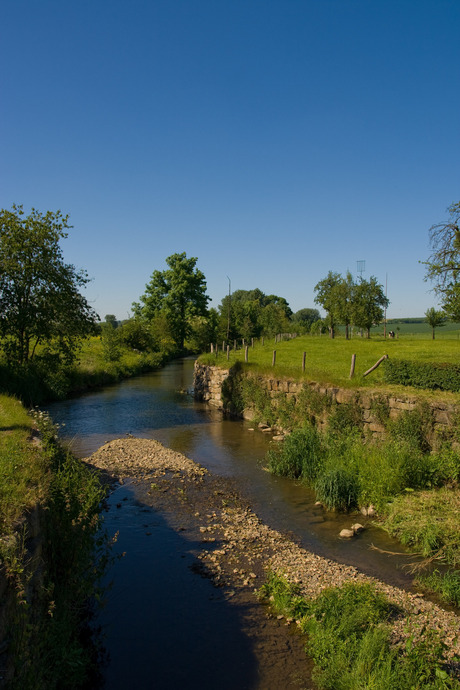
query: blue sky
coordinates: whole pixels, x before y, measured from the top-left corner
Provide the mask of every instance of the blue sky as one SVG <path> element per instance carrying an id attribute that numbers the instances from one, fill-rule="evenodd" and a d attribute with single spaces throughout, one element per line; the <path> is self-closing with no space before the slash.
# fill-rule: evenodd
<path id="1" fill-rule="evenodd" d="M 233 290 L 255 288 L 285 297 L 293 310 L 314 306 L 314 285 L 330 271 L 357 273 L 357 260 L 366 260 L 365 278 L 375 275 L 383 285 L 388 277 L 389 316 L 419 316 L 436 302 L 419 261 L 429 257 L 428 228 L 447 218 L 446 207 L 460 199 L 460 2 L 453 0 L 16 0 L 3 0 L 0 10 L 0 207 L 10 208 L 12 203 L 69 213 L 73 228 L 63 246 L 65 260 L 87 270 L 92 280 L 85 294 L 102 318 L 108 312 L 125 319 L 155 269 L 164 270 L 166 257 L 178 251 L 197 257 L 215 307 L 227 292 L 229 275 Z"/>

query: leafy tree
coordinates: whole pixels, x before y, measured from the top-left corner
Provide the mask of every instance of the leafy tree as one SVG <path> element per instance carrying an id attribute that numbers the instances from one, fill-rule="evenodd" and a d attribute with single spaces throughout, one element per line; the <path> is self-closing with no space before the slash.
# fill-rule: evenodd
<path id="1" fill-rule="evenodd" d="M 104 361 L 109 362 L 115 362 L 119 361 L 121 357 L 120 338 L 120 330 L 115 328 L 111 322 L 105 321 L 101 324 L 101 337 Z"/>
<path id="2" fill-rule="evenodd" d="M 111 314 L 106 314 L 105 317 L 104 321 L 112 326 L 112 328 L 116 329 L 118 326 L 119 325 L 115 315 Z"/>
<path id="3" fill-rule="evenodd" d="M 151 320 L 160 315 L 165 317 L 173 339 L 178 349 L 183 350 L 185 340 L 193 331 L 192 323 L 194 318 L 198 316 L 207 316 L 207 304 L 210 298 L 206 294 L 206 282 L 204 274 L 196 267 L 197 257 L 187 258 L 186 253 L 174 254 L 167 258 L 166 262 L 169 268 L 164 271 L 154 270 L 150 281 L 146 286 L 146 292 L 140 297 L 141 304 L 133 302 L 135 316 Z"/>
<path id="4" fill-rule="evenodd" d="M 229 308 L 230 304 L 230 339 L 243 338 L 247 340 L 265 335 L 271 335 L 275 333 L 284 332 L 289 329 L 289 322 L 292 312 L 285 298 L 274 295 L 265 295 L 259 288 L 251 290 L 237 290 L 230 296 L 226 295 L 219 306 L 220 320 L 220 326 L 219 330 L 222 337 L 226 337 Z"/>
<path id="5" fill-rule="evenodd" d="M 137 351 L 144 352 L 156 349 L 155 345 L 155 340 L 151 331 L 150 325 L 143 320 L 132 318 L 123 323 L 119 329 L 120 333 L 120 339 L 121 343 L 130 348 Z"/>
<path id="6" fill-rule="evenodd" d="M 359 328 L 366 329 L 367 337 L 370 338 L 370 330 L 372 326 L 381 322 L 384 317 L 384 308 L 388 306 L 389 302 L 385 295 L 383 286 L 379 284 L 375 277 L 371 276 L 369 280 L 361 278 L 355 286 L 353 304 L 353 324 Z"/>
<path id="7" fill-rule="evenodd" d="M 432 329 L 432 339 L 435 339 L 435 330 L 437 327 L 441 327 L 445 325 L 445 315 L 443 311 L 437 310 L 433 307 L 428 309 L 425 313 L 426 321 Z"/>
<path id="8" fill-rule="evenodd" d="M 9 361 L 22 365 L 33 359 L 40 343 L 43 354 L 71 362 L 75 356 L 80 340 L 95 331 L 97 315 L 78 290 L 89 282 L 86 272 L 65 263 L 59 241 L 67 237 L 68 218 L 59 211 L 42 213 L 33 208 L 27 217 L 21 205 L 13 205 L 12 210 L 1 209 L 0 214 L 0 332 L 3 349 Z"/>
<path id="9" fill-rule="evenodd" d="M 348 270 L 345 278 L 340 277 L 339 281 L 333 292 L 336 301 L 335 310 L 337 319 L 345 326 L 345 336 L 348 341 L 349 337 L 349 330 L 353 320 L 353 311 L 354 291 L 356 286 L 353 280 L 351 273 Z"/>
<path id="10" fill-rule="evenodd" d="M 287 333 L 290 329 L 290 322 L 286 314 L 286 310 L 282 304 L 273 301 L 267 304 L 261 311 L 259 319 L 263 334 L 267 336 L 272 336 L 279 333 Z"/>
<path id="11" fill-rule="evenodd" d="M 306 333 L 309 332 L 313 323 L 321 319 L 320 313 L 317 309 L 311 308 L 303 308 L 294 313 L 292 317 L 292 323 L 296 325 L 296 329 L 300 327 L 301 331 Z"/>
<path id="12" fill-rule="evenodd" d="M 314 289 L 317 294 L 313 301 L 323 307 L 327 314 L 327 318 L 330 337 L 334 339 L 336 326 L 340 322 L 338 314 L 339 293 L 343 279 L 341 275 L 335 272 L 329 271 L 328 275 L 322 280 L 318 282 Z"/>
<path id="13" fill-rule="evenodd" d="M 460 223 L 460 201 L 453 204 L 447 209 L 451 217 L 447 221 L 434 225 L 430 229 L 430 241 L 432 252 L 428 260 L 424 263 L 427 267 L 425 279 L 431 280 L 434 284 L 434 292 L 440 296 L 443 308 L 446 314 L 454 320 L 460 320 Z"/>

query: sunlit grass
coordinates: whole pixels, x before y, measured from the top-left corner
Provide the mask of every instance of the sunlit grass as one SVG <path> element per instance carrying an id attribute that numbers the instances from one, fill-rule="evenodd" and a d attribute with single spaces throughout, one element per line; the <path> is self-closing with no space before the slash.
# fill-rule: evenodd
<path id="1" fill-rule="evenodd" d="M 0 399 L 0 533 L 8 533 L 25 510 L 33 506 L 45 493 L 48 483 L 47 464 L 39 447 L 31 443 L 33 421 L 19 402 L 14 398 L 1 394 Z"/>
<path id="2" fill-rule="evenodd" d="M 460 342 L 456 340 L 438 340 L 415 338 L 400 338 L 393 340 L 376 337 L 369 339 L 358 337 L 349 340 L 339 337 L 334 339 L 324 336 L 303 336 L 287 341 L 275 343 L 273 339 L 263 345 L 258 341 L 248 348 L 248 363 L 244 364 L 245 356 L 245 349 L 231 350 L 228 363 L 226 353 L 221 351 L 217 354 L 208 353 L 200 357 L 200 361 L 225 367 L 239 361 L 248 369 L 257 373 L 288 377 L 344 387 L 390 387 L 385 384 L 383 366 L 379 367 L 366 377 L 362 375 L 385 354 L 392 358 L 405 359 L 422 362 L 439 362 L 458 363 L 460 356 Z M 351 360 L 354 353 L 356 355 L 355 378 L 350 379 Z M 441 394 L 447 399 L 459 399 L 459 395 L 449 394 Z M 305 373 L 302 372 L 303 351 L 306 353 Z M 408 390 L 398 386 L 391 386 L 392 391 Z M 272 367 L 273 351 L 276 350 L 276 365 Z M 441 397 L 438 391 L 435 397 Z M 426 392 L 427 397 L 433 394 Z"/>

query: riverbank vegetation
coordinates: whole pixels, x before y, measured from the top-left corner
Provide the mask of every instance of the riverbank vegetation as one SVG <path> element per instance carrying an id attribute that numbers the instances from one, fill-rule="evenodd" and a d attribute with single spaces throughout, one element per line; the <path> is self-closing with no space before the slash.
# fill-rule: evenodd
<path id="1" fill-rule="evenodd" d="M 443 661 L 442 653 L 444 646 L 442 639 L 435 631 L 426 631 L 422 640 L 409 637 L 403 648 L 394 644 L 391 637 L 393 620 L 402 617 L 402 611 L 370 584 L 350 582 L 341 587 L 334 587 L 326 589 L 314 599 L 308 600 L 300 595 L 300 588 L 279 573 L 270 573 L 260 592 L 261 598 L 269 603 L 278 614 L 296 622 L 300 630 L 306 637 L 306 650 L 315 663 L 313 678 L 319 688 L 326 690 L 355 690 L 359 688 L 371 688 L 375 690 L 406 690 L 412 688 L 443 690 L 460 688 L 460 682 L 455 676 L 455 663 L 450 664 Z M 405 624 L 410 630 L 410 620 Z"/>
<path id="2" fill-rule="evenodd" d="M 56 429 L 46 415 L 37 411 L 32 417 L 14 398 L 2 395 L 0 399 L 1 432 L 0 441 L 0 574 L 8 584 L 3 605 L 7 615 L 5 644 L 9 661 L 8 666 L 12 689 L 31 690 L 38 687 L 48 689 L 81 687 L 91 667 L 91 658 L 83 634 L 90 598 L 97 593 L 98 582 L 108 555 L 108 539 L 99 531 L 101 503 L 104 493 L 97 475 L 65 451 L 57 442 Z M 41 540 L 41 568 L 33 572 L 31 562 L 37 564 L 30 551 L 34 543 L 30 538 L 27 516 L 39 505 L 40 533 L 33 540 Z M 38 431 L 42 441 L 34 442 Z"/>

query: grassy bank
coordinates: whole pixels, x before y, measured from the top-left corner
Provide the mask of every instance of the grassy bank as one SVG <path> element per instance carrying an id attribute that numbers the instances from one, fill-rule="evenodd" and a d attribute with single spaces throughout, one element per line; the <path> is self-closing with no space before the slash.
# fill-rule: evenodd
<path id="1" fill-rule="evenodd" d="M 101 340 L 98 336 L 83 341 L 78 359 L 71 366 L 60 362 L 53 362 L 39 358 L 25 366 L 13 368 L 0 360 L 0 371 L 1 391 L 11 394 L 21 399 L 28 407 L 51 400 L 60 399 L 94 388 L 115 383 L 123 379 L 157 369 L 177 354 L 173 351 L 155 352 L 139 352 L 127 347 L 119 346 L 116 360 L 108 360 Z"/>
<path id="2" fill-rule="evenodd" d="M 402 611 L 392 604 L 370 584 L 349 583 L 339 588 L 327 588 L 315 599 L 308 600 L 299 595 L 299 588 L 281 575 L 272 573 L 260 592 L 261 598 L 269 603 L 279 615 L 296 621 L 302 634 L 306 635 L 306 650 L 315 663 L 313 678 L 319 688 L 326 690 L 353 690 L 357 688 L 377 690 L 422 690 L 460 689 L 456 664 L 443 661 L 443 642 L 435 631 L 425 633 L 424 640 L 409 639 L 403 648 L 392 643 L 392 622 L 403 617 Z M 408 619 L 405 626 L 411 626 Z"/>
<path id="3" fill-rule="evenodd" d="M 244 369 L 262 375 L 271 375 L 313 381 L 326 385 L 332 385 L 347 388 L 373 388 L 380 387 L 396 391 L 408 391 L 401 386 L 388 386 L 384 380 L 384 370 L 382 365 L 366 377 L 362 375 L 386 354 L 391 358 L 430 363 L 459 363 L 460 343 L 457 338 L 451 339 L 435 340 L 409 337 L 392 340 L 376 337 L 369 340 L 358 337 L 349 340 L 339 337 L 332 340 L 324 336 L 303 336 L 284 342 L 265 341 L 263 346 L 259 340 L 248 350 L 248 363 L 244 362 L 245 356 L 244 349 L 231 350 L 228 362 L 226 353 L 210 354 L 201 355 L 200 362 L 225 367 L 239 362 Z M 460 401 L 460 394 L 442 393 L 443 399 Z M 355 376 L 350 380 L 351 358 L 356 353 Z M 427 398 L 434 397 L 434 393 L 421 391 L 417 394 Z M 301 371 L 304 351 L 306 355 L 305 373 Z M 277 350 L 275 366 L 272 366 L 273 350 Z"/>
<path id="4" fill-rule="evenodd" d="M 8 624 L 6 641 L 12 679 L 8 687 L 24 690 L 39 688 L 46 690 L 81 687 L 91 666 L 88 650 L 82 639 L 82 626 L 87 613 L 87 601 L 94 594 L 108 554 L 106 537 L 96 538 L 99 526 L 99 513 L 104 493 L 97 476 L 61 448 L 56 439 L 56 430 L 47 417 L 37 412 L 33 420 L 16 399 L 0 395 L 0 418 L 1 422 L 0 447 L 0 557 L 2 573 L 8 580 Z M 36 574 L 30 570 L 29 536 L 26 523 L 20 519 L 38 503 L 41 507 L 42 558 L 44 566 L 39 575 L 39 587 L 30 586 Z M 35 428 L 41 432 L 41 445 L 31 442 Z"/>

